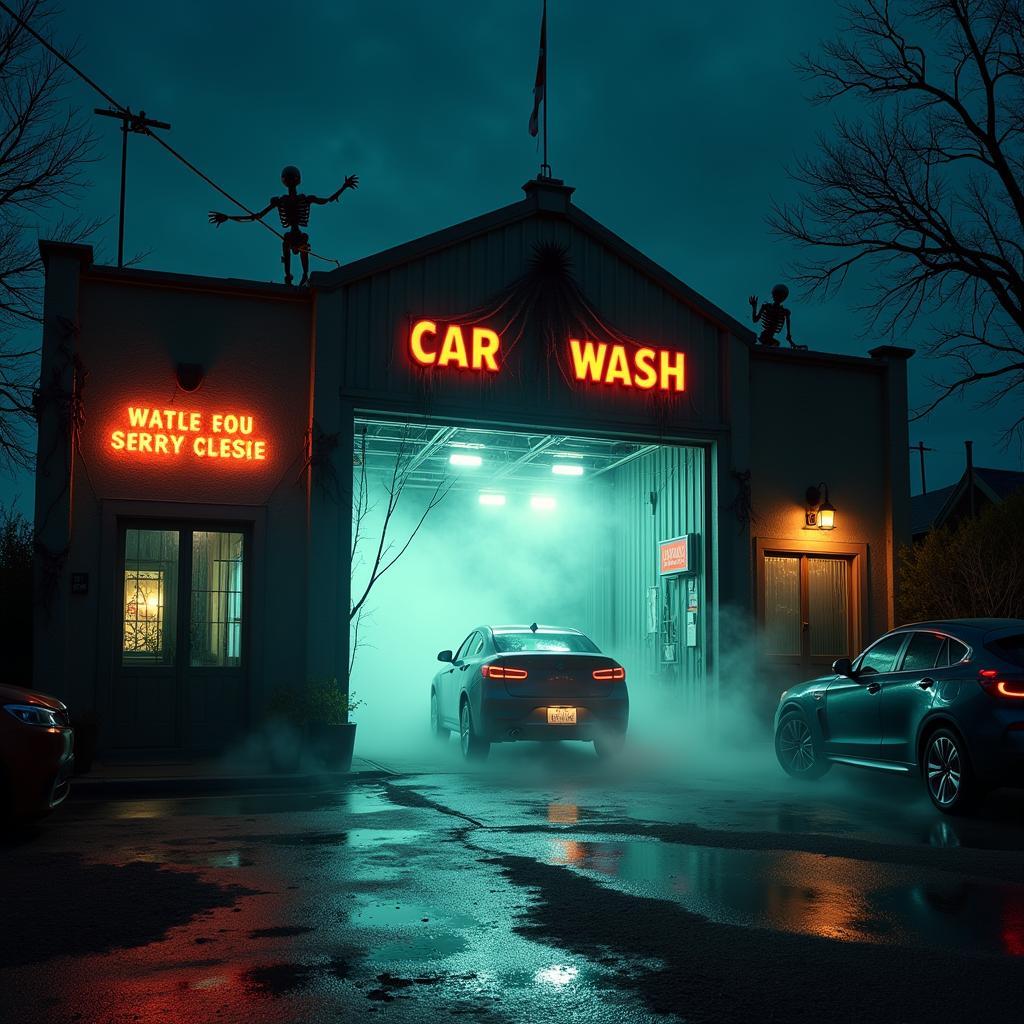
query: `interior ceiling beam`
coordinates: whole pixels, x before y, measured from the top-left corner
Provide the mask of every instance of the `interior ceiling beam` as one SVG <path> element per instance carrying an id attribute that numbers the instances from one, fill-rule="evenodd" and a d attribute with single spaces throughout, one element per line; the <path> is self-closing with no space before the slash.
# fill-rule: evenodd
<path id="1" fill-rule="evenodd" d="M 404 472 L 410 485 L 419 487 L 436 486 L 436 482 L 448 474 L 448 446 L 456 436 L 478 442 L 493 458 L 487 458 L 482 469 L 453 481 L 457 488 L 487 487 L 502 481 L 526 488 L 540 483 L 539 467 L 530 464 L 541 454 L 566 446 L 565 454 L 580 457 L 588 478 L 597 477 L 657 450 L 659 445 L 600 438 L 587 438 L 570 435 L 540 435 L 536 432 L 493 430 L 465 425 L 433 428 L 428 423 L 408 423 L 359 417 L 356 424 L 365 430 L 365 459 L 379 470 L 406 452 L 409 458 Z M 489 474 L 490 463 L 500 455 L 507 459 Z"/>
<path id="2" fill-rule="evenodd" d="M 505 478 L 530 462 L 539 454 L 551 447 L 565 442 L 566 436 L 551 436 L 544 438 L 518 458 L 508 463 L 493 473 L 489 479 L 489 483 Z"/>
<path id="3" fill-rule="evenodd" d="M 589 474 L 591 478 L 604 474 L 638 458 L 657 450 L 661 446 L 655 445 L 648 445 L 639 448 L 639 449 Z"/>
<path id="4" fill-rule="evenodd" d="M 403 471 L 408 474 L 413 471 L 435 451 L 441 446 L 450 441 L 457 431 L 457 427 L 450 426 L 440 428 L 434 435 L 410 461 Z"/>

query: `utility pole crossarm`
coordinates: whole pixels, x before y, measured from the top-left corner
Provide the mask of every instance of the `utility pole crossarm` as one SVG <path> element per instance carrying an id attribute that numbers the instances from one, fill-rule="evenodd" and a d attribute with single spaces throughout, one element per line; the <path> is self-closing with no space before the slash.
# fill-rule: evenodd
<path id="1" fill-rule="evenodd" d="M 127 163 L 127 140 L 129 132 L 140 134 L 152 134 L 151 129 L 156 128 L 170 131 L 171 124 L 146 117 L 145 110 L 134 115 L 129 108 L 120 109 L 112 108 L 94 108 L 94 114 L 110 117 L 121 121 L 122 139 L 118 243 L 118 268 L 123 267 L 124 253 L 124 231 Z"/>
<path id="2" fill-rule="evenodd" d="M 923 494 L 927 493 L 925 467 L 925 454 L 930 453 L 936 450 L 925 446 L 924 441 L 920 441 L 915 445 L 910 446 L 910 451 L 914 452 L 918 452 L 920 460 L 920 469 L 922 492 Z"/>
<path id="3" fill-rule="evenodd" d="M 137 114 L 132 114 L 130 110 L 122 111 L 110 108 L 94 108 L 94 114 L 111 117 L 130 124 L 129 130 L 139 133 L 144 133 L 150 128 L 159 128 L 165 130 L 171 130 L 170 123 L 147 118 L 144 110 Z"/>

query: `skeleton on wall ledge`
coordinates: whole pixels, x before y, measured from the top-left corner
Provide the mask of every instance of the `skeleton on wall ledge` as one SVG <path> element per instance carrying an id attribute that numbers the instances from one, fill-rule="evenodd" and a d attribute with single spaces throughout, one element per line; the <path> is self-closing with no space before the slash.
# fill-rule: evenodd
<path id="1" fill-rule="evenodd" d="M 257 213 L 242 215 L 230 215 L 216 211 L 209 211 L 209 221 L 218 227 L 227 221 L 243 222 L 260 220 L 272 210 L 277 209 L 285 233 L 282 238 L 282 262 L 284 266 L 286 284 L 292 284 L 291 259 L 292 254 L 299 254 L 303 273 L 299 283 L 302 287 L 308 283 L 310 246 L 308 234 L 301 229 L 308 227 L 311 205 L 324 205 L 337 201 L 346 189 L 358 188 L 358 176 L 348 175 L 341 187 L 328 197 L 324 198 L 297 192 L 301 179 L 301 173 L 297 167 L 289 165 L 282 170 L 281 181 L 289 191 L 284 195 L 272 197 L 266 207 Z"/>
<path id="2" fill-rule="evenodd" d="M 786 329 L 786 339 L 792 349 L 806 350 L 808 346 L 794 344 L 791 333 L 791 312 L 783 304 L 789 295 L 789 288 L 781 283 L 772 288 L 772 302 L 759 305 L 757 295 L 751 295 L 748 300 L 752 310 L 752 320 L 763 327 L 757 341 L 762 345 L 770 347 L 780 347 L 777 336 L 784 325 Z"/>

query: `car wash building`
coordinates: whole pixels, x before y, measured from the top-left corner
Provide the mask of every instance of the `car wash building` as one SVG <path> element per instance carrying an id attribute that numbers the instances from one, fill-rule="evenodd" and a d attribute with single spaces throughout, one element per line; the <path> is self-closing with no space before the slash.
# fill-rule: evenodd
<path id="1" fill-rule="evenodd" d="M 894 555 L 909 536 L 905 349 L 879 346 L 865 358 L 765 347 L 748 329 L 573 205 L 571 187 L 539 179 L 513 204 L 326 273 L 314 274 L 309 288 L 95 265 L 88 247 L 47 242 L 36 504 L 37 564 L 33 684 L 96 716 L 103 751 L 215 751 L 259 723 L 275 690 L 349 675 L 352 608 L 376 549 L 382 505 L 361 516 L 363 490 L 398 480 L 408 521 L 388 541 L 390 553 L 412 543 L 372 593 L 385 629 L 374 645 L 394 659 L 394 673 L 421 675 L 425 694 L 438 648 L 454 648 L 482 621 L 536 621 L 580 628 L 627 667 L 631 688 L 652 687 L 697 714 L 710 712 L 755 660 L 787 679 L 812 673 L 893 625 Z M 380 657 L 360 697 L 393 700 Z M 371 544 L 353 567 L 353 546 Z M 419 511 L 437 501 L 416 530 Z"/>

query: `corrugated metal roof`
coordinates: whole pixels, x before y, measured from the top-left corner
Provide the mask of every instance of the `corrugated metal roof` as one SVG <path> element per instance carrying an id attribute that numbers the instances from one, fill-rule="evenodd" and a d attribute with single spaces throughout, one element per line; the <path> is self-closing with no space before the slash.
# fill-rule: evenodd
<path id="1" fill-rule="evenodd" d="M 557 191 L 571 194 L 572 189 L 545 182 L 530 181 L 524 188 L 528 198 L 361 259 L 332 271 L 312 273 L 310 281 L 315 289 L 330 290 L 391 270 L 508 228 L 537 215 L 564 219 L 579 233 L 587 235 L 686 305 L 752 347 L 756 339 L 755 332 L 697 292 L 567 199 L 561 211 L 546 203 L 542 193 L 553 188 Z"/>

